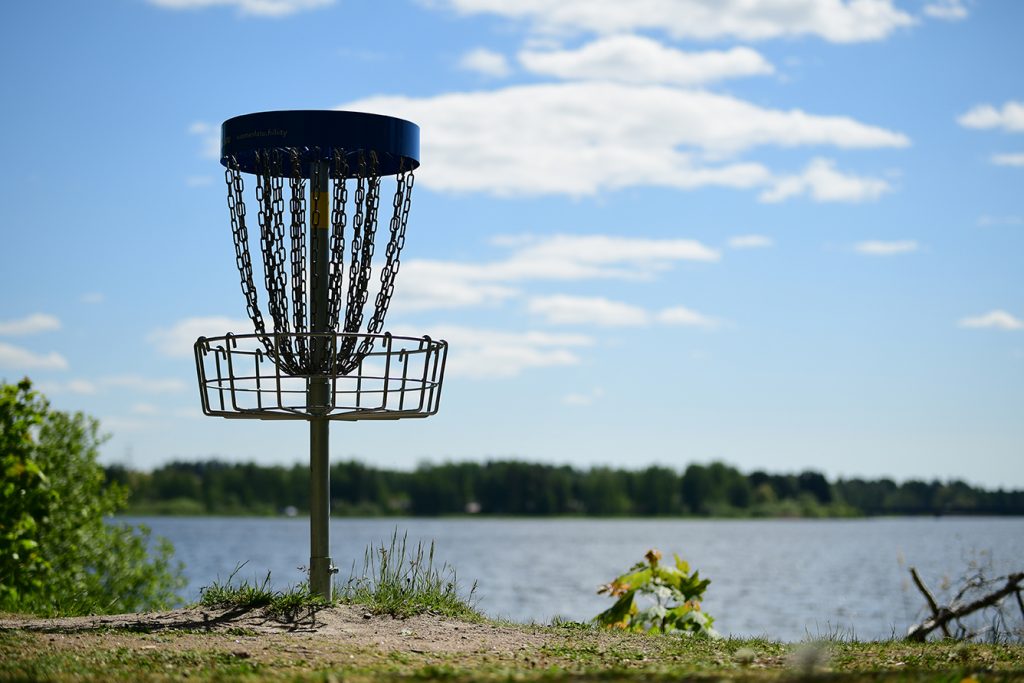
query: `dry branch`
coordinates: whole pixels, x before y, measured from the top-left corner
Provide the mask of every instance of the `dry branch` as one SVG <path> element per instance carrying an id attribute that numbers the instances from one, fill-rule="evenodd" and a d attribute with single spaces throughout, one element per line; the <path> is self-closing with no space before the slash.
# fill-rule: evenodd
<path id="1" fill-rule="evenodd" d="M 925 598 L 932 613 L 932 619 L 939 623 L 944 636 L 948 638 L 952 637 L 947 625 L 941 618 L 944 611 L 948 611 L 948 609 L 940 608 L 931 592 L 927 587 L 919 575 L 915 567 L 910 567 L 910 573 L 915 584 Z"/>
<path id="2" fill-rule="evenodd" d="M 915 570 L 911 569 L 912 576 L 920 589 L 924 592 L 934 615 L 919 624 L 912 626 L 908 631 L 906 639 L 912 641 L 923 642 L 930 633 L 939 628 L 943 629 L 944 634 L 949 635 L 947 624 L 951 621 L 965 616 L 981 609 L 995 605 L 1008 595 L 1015 594 L 1020 604 L 1020 591 L 1024 588 L 1021 584 L 1024 580 L 1024 571 L 1008 575 L 1006 583 L 1003 587 L 966 604 L 954 607 L 939 607 L 924 585 Z"/>

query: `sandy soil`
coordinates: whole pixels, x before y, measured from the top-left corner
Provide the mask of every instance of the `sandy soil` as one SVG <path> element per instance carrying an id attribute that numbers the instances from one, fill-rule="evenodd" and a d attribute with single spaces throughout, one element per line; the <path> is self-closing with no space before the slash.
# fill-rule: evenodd
<path id="1" fill-rule="evenodd" d="M 286 636 L 280 640 L 323 642 L 359 648 L 368 647 L 384 651 L 403 651 L 417 653 L 495 652 L 511 654 L 518 650 L 543 646 L 550 637 L 530 627 L 508 627 L 486 623 L 475 623 L 444 618 L 434 615 L 422 615 L 405 619 L 373 615 L 359 607 L 345 605 L 303 614 L 292 623 L 268 616 L 260 609 L 252 610 L 192 608 L 163 612 L 49 619 L 15 616 L 0 616 L 0 630 L 16 630 L 65 636 L 110 636 L 116 638 L 117 632 L 132 631 L 156 634 L 163 633 L 194 634 L 198 637 L 211 633 L 240 637 L 232 639 L 237 645 L 268 640 L 267 636 Z M 173 639 L 186 648 L 191 637 Z M 83 642 L 94 641 L 88 637 Z"/>

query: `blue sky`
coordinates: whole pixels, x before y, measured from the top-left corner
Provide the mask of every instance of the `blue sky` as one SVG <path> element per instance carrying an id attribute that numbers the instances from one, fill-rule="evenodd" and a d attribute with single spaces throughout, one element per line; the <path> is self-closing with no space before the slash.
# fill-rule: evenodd
<path id="1" fill-rule="evenodd" d="M 388 329 L 446 337 L 452 348 L 441 413 L 429 420 L 335 425 L 331 456 L 405 468 L 424 460 L 514 457 L 553 463 L 674 466 L 720 459 L 748 470 L 794 471 L 812 467 L 833 476 L 960 478 L 992 486 L 1024 487 L 1024 74 L 1024 4 L 1007 0 L 717 0 L 560 0 L 433 0 L 373 3 L 332 0 L 111 0 L 4 3 L 0 62 L 7 103 L 2 114 L 0 378 L 30 376 L 58 407 L 96 414 L 111 434 L 103 459 L 145 468 L 179 457 L 292 463 L 306 459 L 306 425 L 218 420 L 201 416 L 191 354 L 194 337 L 246 331 L 216 150 L 219 122 L 237 114 L 272 109 L 343 108 L 402 116 L 421 125 L 422 154 L 403 264 Z"/>

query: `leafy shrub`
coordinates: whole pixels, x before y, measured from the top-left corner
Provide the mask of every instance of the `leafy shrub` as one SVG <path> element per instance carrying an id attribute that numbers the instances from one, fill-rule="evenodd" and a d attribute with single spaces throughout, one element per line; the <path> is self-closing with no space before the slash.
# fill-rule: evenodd
<path id="1" fill-rule="evenodd" d="M 690 573 L 689 565 L 676 554 L 674 566 L 665 566 L 660 563 L 662 556 L 660 551 L 651 548 L 645 555 L 645 561 L 633 565 L 629 571 L 601 587 L 598 592 L 618 599 L 612 607 L 598 615 L 594 620 L 601 626 L 639 632 L 698 634 L 714 637 L 718 635 L 711 627 L 714 618 L 701 610 L 700 601 L 710 581 L 699 577 L 699 572 Z M 641 609 L 636 603 L 638 595 L 648 599 L 649 605 Z"/>
<path id="2" fill-rule="evenodd" d="M 180 567 L 171 564 L 172 546 L 161 538 L 151 552 L 148 528 L 107 522 L 107 518 L 125 507 L 127 492 L 122 486 L 106 483 L 102 467 L 97 463 L 98 447 L 103 441 L 97 420 L 84 414 L 55 411 L 26 378 L 17 384 L 0 383 L 0 472 L 4 473 L 0 490 L 0 611 L 58 614 L 110 613 L 162 608 L 178 602 L 175 591 L 184 585 Z"/>

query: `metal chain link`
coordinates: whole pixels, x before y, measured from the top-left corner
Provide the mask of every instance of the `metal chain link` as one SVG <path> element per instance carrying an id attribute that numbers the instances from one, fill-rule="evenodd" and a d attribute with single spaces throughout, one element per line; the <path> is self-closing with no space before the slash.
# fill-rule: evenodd
<path id="1" fill-rule="evenodd" d="M 361 325 L 369 295 L 369 285 L 372 275 L 372 258 L 374 254 L 380 194 L 380 177 L 377 172 L 378 162 L 376 152 L 370 151 L 371 167 L 368 185 L 367 215 L 364 233 L 363 253 L 361 262 L 360 287 L 358 294 L 359 302 L 359 320 Z M 375 341 L 371 338 L 363 338 L 353 359 L 357 364 L 371 350 Z"/>
<path id="2" fill-rule="evenodd" d="M 327 330 L 358 334 L 364 320 L 371 278 L 381 190 L 378 154 L 360 151 L 354 158 L 357 163 L 352 211 L 348 212 L 350 170 L 347 150 L 329 150 L 330 164 L 314 163 L 309 177 L 312 192 L 319 192 L 321 183 L 333 181 L 330 210 L 315 200 L 309 210 L 311 223 L 307 226 L 306 178 L 301 164 L 307 150 L 284 148 L 257 152 L 256 193 L 264 278 L 270 314 L 273 319 L 276 343 L 271 341 L 258 303 L 245 219 L 244 187 L 237 161 L 230 158 L 225 173 L 236 261 L 249 316 L 268 354 L 289 374 L 307 374 L 312 371 L 311 345 L 305 334 L 309 333 L 307 287 L 317 290 L 320 284 L 307 256 L 306 229 L 313 225 L 321 226 L 322 212 L 329 210 L 330 233 L 314 230 L 309 243 L 315 248 L 319 239 L 328 239 Z M 394 293 L 396 276 L 400 268 L 415 178 L 402 160 L 396 178 L 397 186 L 393 199 L 385 261 L 379 273 L 380 286 L 366 330 L 367 334 L 379 334 Z M 330 344 L 325 366 L 349 374 L 373 348 L 374 339 L 346 337 L 337 348 Z M 290 248 L 285 247 L 284 177 L 289 182 Z M 291 318 L 289 322 L 289 275 L 286 264 L 290 262 Z M 351 223 L 352 237 L 347 246 L 345 233 Z M 318 150 L 308 150 L 315 161 L 321 158 Z M 346 278 L 346 246 L 350 255 Z"/>
<path id="3" fill-rule="evenodd" d="M 332 226 L 330 254 L 330 279 L 328 310 L 328 325 L 331 330 L 338 330 L 344 287 L 345 230 L 347 226 L 347 212 L 348 190 L 347 185 L 348 165 L 344 150 L 334 149 L 333 154 L 333 166 L 332 173 L 334 180 L 331 222 Z"/>
<path id="4" fill-rule="evenodd" d="M 322 208 L 319 201 L 317 201 L 323 179 L 321 171 L 322 165 L 319 161 L 319 148 L 314 148 L 312 156 L 314 160 L 311 165 L 310 182 L 310 201 L 311 205 L 310 228 L 311 235 L 310 239 L 312 253 L 320 254 L 319 244 L 326 231 L 321 232 L 321 212 Z M 319 291 L 319 274 L 311 264 L 310 270 L 311 292 Z"/>
<path id="5" fill-rule="evenodd" d="M 365 168 L 365 156 L 360 156 L 360 180 L 365 179 L 365 198 L 362 204 L 362 234 L 358 246 L 354 230 L 352 248 L 352 261 L 350 269 L 348 305 L 345 332 L 358 333 L 361 327 L 368 295 L 368 289 L 372 271 L 372 258 L 374 253 L 379 201 L 380 177 L 378 173 L 378 157 L 374 151 L 369 152 L 369 168 Z M 372 344 L 372 340 L 364 339 L 355 351 L 355 338 L 346 338 L 340 354 L 346 361 L 342 367 L 346 373 L 352 370 L 369 351 Z M 359 191 L 363 188 L 361 183 L 357 188 L 357 201 Z"/>
<path id="6" fill-rule="evenodd" d="M 285 367 L 295 368 L 295 360 L 291 342 L 288 310 L 287 285 L 285 269 L 286 255 L 284 244 L 282 181 L 280 175 L 280 152 L 276 150 L 264 150 L 257 153 L 257 180 L 256 195 L 259 206 L 259 218 L 264 267 L 264 277 L 268 298 L 268 307 L 274 322 L 274 332 L 283 335 L 274 337 L 278 340 L 276 352 L 279 360 Z"/>
<path id="7" fill-rule="evenodd" d="M 301 157 L 297 149 L 292 148 L 288 150 L 291 163 L 291 172 L 289 176 L 291 222 L 290 227 L 291 249 L 291 274 L 293 317 L 293 328 L 296 333 L 305 333 L 309 331 L 306 320 L 307 305 L 306 298 L 306 262 L 307 256 L 305 238 L 306 231 L 305 220 L 305 186 L 301 166 Z M 300 336 L 296 340 L 297 364 L 303 368 L 309 365 L 309 349 L 306 337 Z"/>
<path id="8" fill-rule="evenodd" d="M 252 264 L 248 244 L 248 232 L 245 221 L 244 187 L 237 159 L 230 157 L 225 169 L 225 179 L 228 191 L 227 196 L 233 240 L 236 257 L 236 263 L 240 276 L 240 285 L 246 300 L 247 312 L 261 341 L 267 348 L 271 348 L 270 341 L 267 337 L 263 318 L 258 303 L 257 291 L 253 279 Z"/>
<path id="9" fill-rule="evenodd" d="M 351 257 L 349 267 L 345 318 L 343 332 L 357 332 L 361 321 L 361 315 L 358 319 L 354 316 L 357 305 L 357 285 L 360 268 L 359 261 L 362 245 L 366 200 L 366 157 L 360 150 L 357 160 L 357 168 L 352 221 Z M 355 365 L 352 358 L 355 342 L 353 338 L 345 337 L 338 351 L 339 358 L 343 360 L 342 370 L 346 375 Z"/>
<path id="10" fill-rule="evenodd" d="M 400 255 L 405 243 L 405 233 L 411 206 L 411 192 L 414 182 L 413 172 L 406 173 L 402 167 L 403 163 L 400 167 L 397 177 L 397 186 L 393 201 L 393 212 L 390 222 L 390 237 L 386 249 L 386 261 L 381 270 L 380 279 L 381 287 L 376 297 L 374 314 L 367 327 L 367 333 L 376 334 L 380 332 L 394 291 L 394 283 L 401 264 Z"/>

